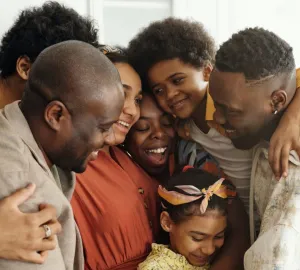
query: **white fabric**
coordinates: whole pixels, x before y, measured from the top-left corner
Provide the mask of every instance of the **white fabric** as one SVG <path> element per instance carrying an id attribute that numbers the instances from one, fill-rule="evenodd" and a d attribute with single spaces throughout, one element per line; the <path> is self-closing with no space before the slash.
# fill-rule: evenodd
<path id="1" fill-rule="evenodd" d="M 253 211 L 254 207 L 251 205 L 255 202 L 259 216 L 262 218 L 260 234 L 256 241 L 245 254 L 244 262 L 245 270 L 271 270 L 275 269 L 300 270 L 300 163 L 299 158 L 293 150 L 290 154 L 289 173 L 287 178 L 277 181 L 274 176 L 268 162 L 268 150 L 265 145 L 261 145 L 254 151 L 253 168 L 253 172 L 251 178 L 251 194 L 250 217 L 254 215 Z M 253 217 L 251 218 L 252 222 L 251 229 L 253 237 L 254 231 Z"/>
<path id="2" fill-rule="evenodd" d="M 190 129 L 190 135 L 193 140 L 198 143 L 202 145 L 202 147 L 216 159 L 223 170 L 236 187 L 239 195 L 248 210 L 249 203 L 250 181 L 252 161 L 253 150 L 240 150 L 234 147 L 230 139 L 221 135 L 218 131 L 213 128 L 211 128 L 207 134 L 203 133 L 196 125 L 191 119 L 189 123 Z"/>

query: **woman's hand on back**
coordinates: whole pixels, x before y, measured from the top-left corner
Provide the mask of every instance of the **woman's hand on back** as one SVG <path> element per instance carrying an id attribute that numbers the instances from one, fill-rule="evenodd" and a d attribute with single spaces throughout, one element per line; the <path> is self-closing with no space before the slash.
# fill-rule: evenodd
<path id="1" fill-rule="evenodd" d="M 8 197 L 0 201 L 0 258 L 12 260 L 17 260 L 41 264 L 46 260 L 49 250 L 55 249 L 57 240 L 55 235 L 61 231 L 61 226 L 56 217 L 56 211 L 54 207 L 49 205 L 40 205 L 40 211 L 36 213 L 23 213 L 19 210 L 18 206 L 25 202 L 34 192 L 36 186 L 30 185 L 27 187 L 19 190 Z M 45 230 L 42 226 L 46 224 L 51 228 L 52 236 L 46 239 Z"/>

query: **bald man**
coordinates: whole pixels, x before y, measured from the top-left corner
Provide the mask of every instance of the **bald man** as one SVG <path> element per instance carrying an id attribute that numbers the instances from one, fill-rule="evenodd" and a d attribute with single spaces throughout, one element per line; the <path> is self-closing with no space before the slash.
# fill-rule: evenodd
<path id="1" fill-rule="evenodd" d="M 74 185 L 74 176 L 71 171 L 79 173 L 84 171 L 88 162 L 97 157 L 97 153 L 104 144 L 113 144 L 112 124 L 118 120 L 124 101 L 123 91 L 118 72 L 110 61 L 94 47 L 85 43 L 77 41 L 66 41 L 50 47 L 43 51 L 38 57 L 32 67 L 22 100 L 6 106 L 0 113 L 0 199 L 33 182 L 37 187 L 34 196 L 20 206 L 21 210 L 25 212 L 36 212 L 41 202 L 54 205 L 58 214 L 58 219 L 62 226 L 62 233 L 57 236 L 58 243 L 56 249 L 50 252 L 47 261 L 42 265 L 6 260 L 0 260 L 0 269 L 21 270 L 41 269 L 45 270 L 78 269 L 83 269 L 83 254 L 80 236 L 75 224 L 71 207 L 69 203 Z M 44 227 L 46 237 L 51 237 L 51 224 Z"/>

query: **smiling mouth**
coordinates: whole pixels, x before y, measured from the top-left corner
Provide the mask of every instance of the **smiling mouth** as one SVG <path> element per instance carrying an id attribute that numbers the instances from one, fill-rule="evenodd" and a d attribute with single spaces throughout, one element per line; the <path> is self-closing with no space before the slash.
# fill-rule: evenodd
<path id="1" fill-rule="evenodd" d="M 162 147 L 158 148 L 154 148 L 145 150 L 145 152 L 147 156 L 151 162 L 157 165 L 164 165 L 166 161 L 167 155 L 166 155 L 168 147 Z"/>
<path id="2" fill-rule="evenodd" d="M 127 122 L 120 120 L 116 122 L 118 123 L 118 124 L 124 127 L 129 128 L 130 126 L 131 125 Z"/>
<path id="3" fill-rule="evenodd" d="M 181 109 L 183 105 L 188 98 L 185 98 L 181 100 L 176 102 L 172 103 L 170 107 L 173 109 L 177 110 Z"/>
<path id="4" fill-rule="evenodd" d="M 234 129 L 225 129 L 226 134 L 229 138 L 233 138 L 237 137 L 237 131 Z"/>

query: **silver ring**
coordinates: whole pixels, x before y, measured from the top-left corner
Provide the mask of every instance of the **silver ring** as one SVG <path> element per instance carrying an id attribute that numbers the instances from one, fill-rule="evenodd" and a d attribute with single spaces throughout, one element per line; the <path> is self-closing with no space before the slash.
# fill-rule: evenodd
<path id="1" fill-rule="evenodd" d="M 52 234 L 51 228 L 47 225 L 43 225 L 43 227 L 45 231 L 45 238 L 49 238 Z"/>

